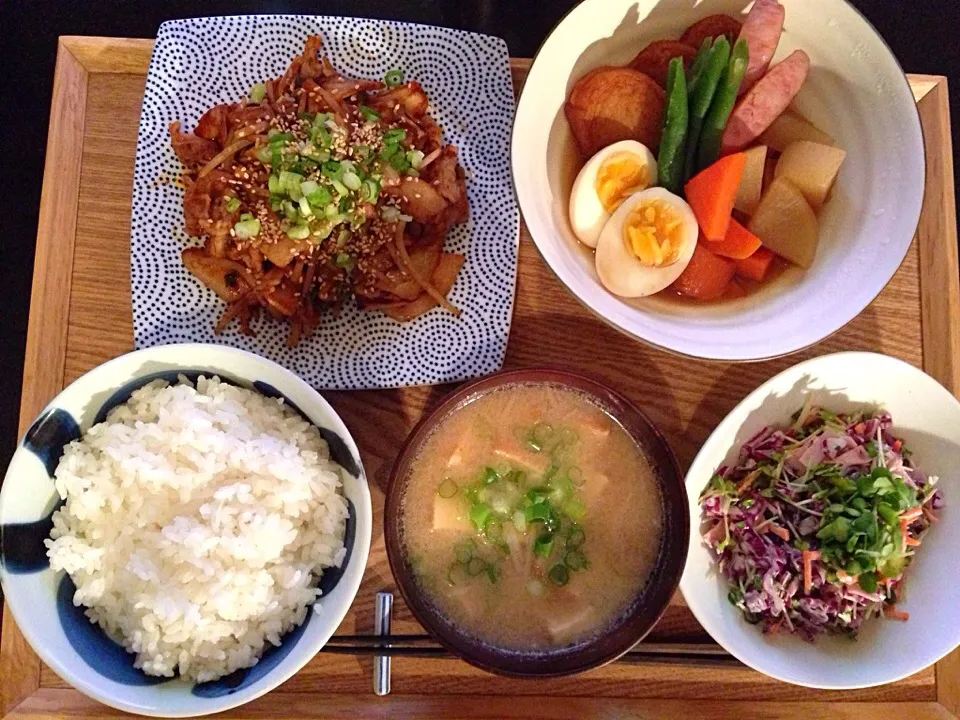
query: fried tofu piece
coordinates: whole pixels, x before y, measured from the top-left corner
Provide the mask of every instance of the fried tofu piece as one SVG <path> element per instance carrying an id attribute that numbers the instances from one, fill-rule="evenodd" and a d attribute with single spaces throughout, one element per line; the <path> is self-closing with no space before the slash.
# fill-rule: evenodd
<path id="1" fill-rule="evenodd" d="M 462 500 L 458 497 L 450 498 L 443 498 L 436 494 L 434 498 L 433 517 L 433 530 L 445 530 L 468 531 L 472 530 L 472 526 L 466 514 Z"/>

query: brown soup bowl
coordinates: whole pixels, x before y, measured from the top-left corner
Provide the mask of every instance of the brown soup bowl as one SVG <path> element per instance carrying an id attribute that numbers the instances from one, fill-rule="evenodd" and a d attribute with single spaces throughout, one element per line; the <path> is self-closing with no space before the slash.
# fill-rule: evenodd
<path id="1" fill-rule="evenodd" d="M 446 398 L 436 410 L 422 420 L 410 434 L 393 467 L 385 504 L 385 540 L 390 566 L 403 598 L 415 617 L 442 646 L 470 664 L 493 673 L 517 677 L 548 677 L 574 674 L 606 664 L 620 657 L 646 636 L 661 617 L 677 587 L 685 564 L 690 530 L 688 507 L 683 477 L 675 457 L 662 436 L 641 411 L 625 398 L 609 388 L 587 377 L 551 369 L 524 369 L 502 372 L 462 386 Z M 555 649 L 523 651 L 498 648 L 469 633 L 442 614 L 420 587 L 404 549 L 401 507 L 412 465 L 432 433 L 467 405 L 488 393 L 513 385 L 545 385 L 579 392 L 610 415 L 637 444 L 648 463 L 659 486 L 663 522 L 659 552 L 651 575 L 615 619 L 607 626 L 585 640 Z"/>

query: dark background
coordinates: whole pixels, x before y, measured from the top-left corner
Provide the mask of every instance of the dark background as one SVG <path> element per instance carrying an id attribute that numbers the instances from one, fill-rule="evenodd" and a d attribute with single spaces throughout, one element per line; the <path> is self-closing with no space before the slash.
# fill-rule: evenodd
<path id="1" fill-rule="evenodd" d="M 289 13 L 346 15 L 414 21 L 483 32 L 504 37 L 513 56 L 532 56 L 552 28 L 577 0 L 345 0 L 321 2 L 227 1 L 184 2 L 94 0 L 65 2 L 0 0 L 0 273 L 0 472 L 5 468 L 15 444 L 37 220 L 57 39 L 61 35 L 95 35 L 153 38 L 160 23 L 173 18 L 250 13 Z M 852 0 L 854 4 L 883 35 L 907 72 L 948 75 L 956 89 L 951 102 L 954 117 L 960 110 L 960 43 L 957 39 L 960 11 L 959 0 Z M 954 148 L 960 148 L 960 124 L 954 130 Z"/>

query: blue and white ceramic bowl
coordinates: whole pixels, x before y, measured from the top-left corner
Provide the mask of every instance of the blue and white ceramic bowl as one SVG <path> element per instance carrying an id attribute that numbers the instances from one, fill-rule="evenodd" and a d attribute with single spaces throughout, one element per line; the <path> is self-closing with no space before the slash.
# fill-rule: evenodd
<path id="1" fill-rule="evenodd" d="M 16 449 L 0 491 L 0 582 L 8 605 L 23 635 L 43 661 L 65 680 L 89 696 L 118 709 L 154 716 L 189 717 L 223 711 L 262 695 L 292 676 L 327 642 L 345 616 L 358 591 L 369 552 L 372 523 L 371 498 L 357 448 L 345 425 L 327 402 L 305 382 L 273 362 L 241 350 L 213 345 L 187 344 L 155 347 L 120 356 L 88 372 L 61 392 L 35 420 Z M 52 513 L 60 503 L 52 478 L 65 445 L 105 417 L 108 410 L 128 399 L 132 391 L 159 377 L 175 383 L 178 373 L 195 380 L 198 375 L 217 375 L 223 380 L 284 399 L 317 427 L 330 446 L 331 457 L 344 468 L 344 491 L 350 511 L 345 538 L 347 554 L 341 569 L 327 570 L 320 581 L 323 596 L 302 625 L 285 635 L 279 648 L 270 646 L 256 665 L 213 682 L 194 684 L 178 679 L 151 678 L 133 667 L 134 656 L 112 641 L 73 604 L 74 586 L 67 574 L 50 569 L 43 540 L 50 534 Z"/>

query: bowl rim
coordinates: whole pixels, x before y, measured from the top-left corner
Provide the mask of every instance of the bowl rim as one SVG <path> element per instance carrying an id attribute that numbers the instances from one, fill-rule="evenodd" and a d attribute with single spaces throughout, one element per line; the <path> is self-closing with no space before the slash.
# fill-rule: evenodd
<path id="1" fill-rule="evenodd" d="M 198 353 L 213 353 L 217 356 L 224 356 L 225 365 L 236 359 L 252 363 L 278 374 L 307 395 L 324 412 L 342 426 L 348 448 L 354 453 L 359 471 L 358 482 L 363 491 L 360 495 L 361 503 L 354 503 L 357 516 L 355 544 L 348 563 L 343 566 L 344 576 L 349 565 L 361 564 L 366 568 L 372 536 L 373 512 L 368 480 L 356 442 L 340 415 L 320 393 L 297 375 L 272 360 L 242 349 L 208 343 L 174 343 L 133 350 L 114 357 L 89 369 L 66 385 L 42 408 L 20 436 L 14 450 L 14 456 L 24 450 L 23 444 L 27 433 L 34 423 L 49 410 L 57 407 L 62 396 L 93 373 L 101 373 L 109 379 L 109 369 L 136 359 L 167 364 L 188 371 L 203 370 L 204 361 L 183 362 L 170 356 L 192 356 Z M 8 593 L 4 593 L 7 607 L 25 640 L 36 655 L 75 689 L 97 701 L 122 711 L 146 716 L 172 718 L 210 715 L 239 707 L 274 690 L 302 669 L 329 641 L 352 607 L 360 588 L 363 570 L 353 579 L 341 578 L 351 598 L 345 605 L 342 613 L 324 615 L 324 625 L 331 628 L 320 631 L 320 636 L 329 635 L 323 642 L 307 646 L 302 637 L 296 648 L 304 648 L 302 660 L 295 658 L 296 649 L 284 658 L 253 690 L 242 690 L 215 698 L 196 698 L 196 706 L 167 712 L 163 708 L 137 705 L 118 699 L 110 692 L 77 677 L 70 664 L 46 649 L 32 629 L 36 623 L 26 622 Z M 244 374 L 224 367 L 219 369 L 247 382 Z M 151 372 L 138 374 L 122 382 L 120 386 L 144 378 Z M 117 383 L 108 382 L 101 389 L 106 391 L 119 389 Z M 311 414 L 302 402 L 293 401 L 309 418 Z M 0 488 L 0 507 L 8 485 L 5 481 Z M 2 572 L 0 581 L 10 573 Z M 219 374 L 214 367 L 210 375 Z M 368 531 L 363 532 L 364 521 Z M 245 387 L 257 392 L 256 388 Z"/>
<path id="2" fill-rule="evenodd" d="M 574 290 L 557 269 L 549 262 L 534 233 L 524 218 L 524 224 L 541 260 L 554 277 L 575 300 L 593 316 L 605 324 L 630 338 L 679 358 L 702 360 L 715 363 L 758 363 L 778 359 L 802 352 L 834 336 L 854 321 L 890 284 L 905 262 L 913 239 L 918 231 L 923 210 L 926 187 L 926 153 L 921 151 L 920 156 L 924 171 L 920 175 L 920 204 L 917 209 L 917 217 L 910 235 L 911 242 L 906 244 L 903 255 L 889 276 L 869 298 L 865 298 L 862 306 L 845 321 L 831 329 L 822 336 L 803 345 L 771 354 L 753 357 L 726 357 L 718 353 L 689 353 L 651 340 L 608 318 Z M 849 0 L 835 0 L 850 9 L 880 43 L 898 71 L 895 75 L 900 78 L 908 96 L 913 99 L 913 92 L 907 75 L 888 42 L 864 14 Z M 523 205 L 521 197 L 519 172 L 514 151 L 525 97 L 529 95 L 530 84 L 525 81 L 517 98 L 511 137 L 511 169 L 516 199 L 522 215 Z M 600 0 L 580 0 L 552 26 L 532 57 L 527 73 L 527 79 L 533 71 L 539 57 L 559 28 L 584 6 L 591 3 L 599 5 Z M 917 103 L 914 99 L 911 104 L 919 135 L 921 148 L 926 147 L 926 137 Z"/>
<path id="3" fill-rule="evenodd" d="M 650 632 L 665 612 L 676 589 L 686 563 L 690 529 L 685 482 L 674 453 L 660 432 L 640 409 L 624 396 L 599 381 L 585 375 L 546 366 L 506 370 L 465 384 L 444 397 L 436 408 L 423 417 L 408 436 L 391 469 L 384 510 L 384 536 L 389 564 L 399 590 L 415 619 L 446 649 L 466 662 L 489 672 L 510 677 L 531 678 L 557 677 L 575 674 L 613 662 L 627 652 Z M 425 600 L 407 566 L 400 531 L 401 503 L 411 465 L 425 442 L 439 425 L 476 398 L 508 386 L 523 384 L 553 384 L 585 394 L 613 418 L 648 455 L 658 455 L 650 463 L 657 477 L 663 499 L 664 523 L 660 560 L 644 589 L 652 587 L 648 603 L 635 603 L 608 632 L 603 632 L 563 654 L 534 656 L 500 650 L 450 630 L 438 619 L 443 616 Z"/>
<path id="4" fill-rule="evenodd" d="M 720 433 L 733 425 L 732 417 L 743 407 L 768 394 L 768 388 L 785 376 L 801 374 L 807 368 L 826 362 L 841 361 L 854 365 L 866 358 L 873 362 L 880 362 L 900 366 L 914 377 L 929 380 L 932 392 L 937 392 L 954 405 L 960 416 L 960 400 L 937 380 L 923 370 L 901 359 L 882 353 L 868 351 L 848 350 L 819 355 L 794 364 L 777 373 L 751 391 L 738 402 L 715 427 L 696 454 L 685 477 L 685 485 L 692 485 L 692 471 L 718 440 Z M 877 681 L 848 683 L 841 682 L 831 683 L 808 682 L 777 674 L 762 666 L 756 655 L 750 655 L 731 649 L 715 637 L 711 629 L 719 624 L 729 625 L 726 621 L 716 622 L 702 612 L 696 600 L 689 602 L 686 597 L 697 595 L 694 591 L 702 583 L 688 574 L 689 566 L 685 569 L 679 588 L 685 602 L 699 624 L 721 647 L 746 666 L 771 678 L 797 686 L 826 690 L 852 690 L 876 687 L 899 681 L 931 666 L 960 646 L 960 638 L 952 649 L 948 648 L 928 663 Z M 688 487 L 689 515 L 700 518 L 700 506 L 697 499 L 701 488 Z M 692 531 L 689 538 L 688 556 L 690 549 L 699 548 L 701 540 L 699 533 Z M 728 620 L 735 622 L 739 619 L 731 615 Z M 760 631 L 751 626 L 750 630 Z"/>

